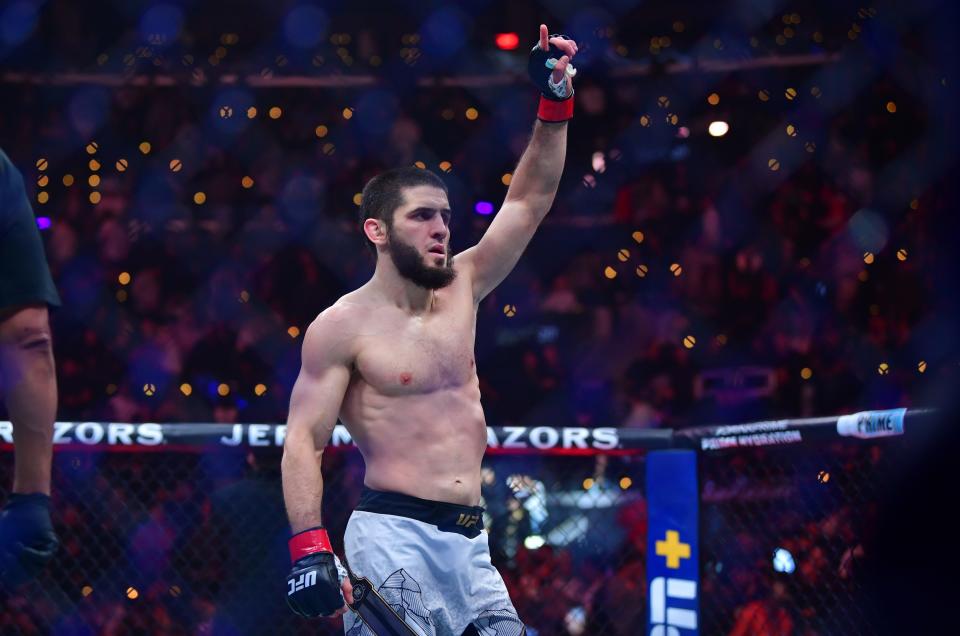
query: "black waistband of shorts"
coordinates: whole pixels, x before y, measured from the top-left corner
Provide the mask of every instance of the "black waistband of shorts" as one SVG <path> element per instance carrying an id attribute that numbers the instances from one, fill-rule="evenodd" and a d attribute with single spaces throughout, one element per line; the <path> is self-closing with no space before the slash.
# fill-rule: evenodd
<path id="1" fill-rule="evenodd" d="M 407 517 L 436 526 L 441 531 L 454 532 L 472 538 L 478 536 L 483 529 L 483 516 L 484 508 L 480 506 L 469 506 L 423 499 L 402 493 L 379 491 L 363 486 L 359 503 L 354 510 Z"/>

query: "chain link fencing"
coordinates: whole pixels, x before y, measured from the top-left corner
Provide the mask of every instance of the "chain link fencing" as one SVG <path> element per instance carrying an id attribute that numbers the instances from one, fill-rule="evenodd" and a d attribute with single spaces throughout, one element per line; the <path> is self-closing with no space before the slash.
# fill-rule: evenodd
<path id="1" fill-rule="evenodd" d="M 904 439 L 866 444 L 843 442 L 774 448 L 750 449 L 701 455 L 701 613 L 703 634 L 868 634 L 881 632 L 878 608 L 871 592 L 866 559 L 877 556 L 869 554 L 884 498 L 895 486 L 896 467 L 904 456 Z"/>
<path id="2" fill-rule="evenodd" d="M 54 467 L 54 522 L 62 544 L 57 558 L 40 577 L 15 592 L 0 591 L 0 634 L 342 634 L 341 620 L 302 620 L 285 607 L 288 527 L 281 489 L 279 449 L 245 451 L 217 448 L 207 452 L 57 452 Z M 644 620 L 642 555 L 645 538 L 642 457 L 501 455 L 488 457 L 484 464 L 483 503 L 486 508 L 492 556 L 506 582 L 520 614 L 536 633 L 630 634 Z M 345 449 L 325 454 L 323 517 L 337 552 L 342 553 L 342 536 L 350 513 L 359 498 L 363 474 L 362 460 L 358 452 Z M 12 456 L 5 453 L 0 479 L 10 484 Z M 613 580 L 623 583 L 614 592 L 602 589 Z"/>
<path id="3" fill-rule="evenodd" d="M 58 450 L 54 465 L 54 522 L 62 543 L 58 557 L 39 578 L 14 592 L 0 590 L 0 634 L 340 634 L 340 620 L 303 620 L 285 607 L 288 527 L 282 499 L 279 448 L 227 448 L 211 445 L 178 452 L 145 448 Z M 861 568 L 880 501 L 888 488 L 905 441 L 838 441 L 699 453 L 701 504 L 701 634 L 797 634 L 874 633 L 877 621 Z M 645 451 L 588 454 L 510 453 L 488 454 L 483 465 L 483 499 L 492 555 L 531 634 L 632 636 L 643 632 L 647 613 Z M 337 551 L 342 553 L 342 534 L 362 487 L 363 461 L 356 450 L 344 446 L 325 453 L 323 517 Z M 12 455 L 7 452 L 0 463 L 0 484 L 12 482 Z"/>

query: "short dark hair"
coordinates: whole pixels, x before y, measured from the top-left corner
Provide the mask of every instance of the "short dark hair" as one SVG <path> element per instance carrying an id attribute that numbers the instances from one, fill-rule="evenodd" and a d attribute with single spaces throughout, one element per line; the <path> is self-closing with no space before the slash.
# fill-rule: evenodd
<path id="1" fill-rule="evenodd" d="M 376 247 L 363 232 L 363 225 L 366 219 L 373 218 L 384 221 L 388 228 L 392 227 L 393 213 L 404 203 L 402 189 L 425 185 L 436 187 L 448 193 L 446 185 L 436 174 L 429 170 L 411 166 L 388 170 L 370 179 L 363 188 L 359 213 L 359 220 L 362 236 L 365 243 L 376 255 Z"/>

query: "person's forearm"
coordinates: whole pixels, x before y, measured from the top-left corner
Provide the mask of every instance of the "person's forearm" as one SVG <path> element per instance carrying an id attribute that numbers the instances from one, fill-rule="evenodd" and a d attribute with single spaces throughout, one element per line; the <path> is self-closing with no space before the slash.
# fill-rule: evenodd
<path id="1" fill-rule="evenodd" d="M 288 431 L 281 464 L 283 495 L 289 521 L 294 534 L 321 525 L 321 506 L 323 486 L 320 464 L 321 454 L 316 452 L 310 432 Z"/>
<path id="2" fill-rule="evenodd" d="M 547 123 L 538 120 L 535 124 L 532 137 L 515 170 L 506 197 L 507 202 L 522 202 L 541 219 L 550 209 L 558 188 L 564 167 L 567 142 L 567 122 Z"/>
<path id="3" fill-rule="evenodd" d="M 0 342 L 0 384 L 6 384 L 5 404 L 13 425 L 15 464 L 13 492 L 50 494 L 53 429 L 57 406 L 57 388 L 53 354 L 48 331 L 22 342 Z"/>

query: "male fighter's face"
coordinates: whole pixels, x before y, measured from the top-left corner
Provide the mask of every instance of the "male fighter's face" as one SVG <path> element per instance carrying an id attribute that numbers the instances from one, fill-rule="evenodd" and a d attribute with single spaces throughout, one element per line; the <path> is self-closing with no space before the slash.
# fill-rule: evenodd
<path id="1" fill-rule="evenodd" d="M 393 222 L 386 227 L 390 257 L 400 274 L 418 286 L 427 289 L 438 289 L 448 286 L 457 277 L 453 265 L 453 258 L 449 251 L 449 225 L 451 212 L 446 193 L 440 188 L 424 185 L 403 189 L 404 202 L 394 213 Z"/>

